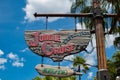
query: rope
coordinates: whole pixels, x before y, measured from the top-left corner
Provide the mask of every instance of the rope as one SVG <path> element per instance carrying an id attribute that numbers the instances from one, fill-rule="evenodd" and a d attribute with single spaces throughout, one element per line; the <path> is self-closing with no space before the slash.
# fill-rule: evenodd
<path id="1" fill-rule="evenodd" d="M 58 69 L 60 69 L 60 62 L 58 62 Z"/>
<path id="2" fill-rule="evenodd" d="M 46 31 L 48 28 L 48 16 L 46 16 Z"/>
<path id="3" fill-rule="evenodd" d="M 76 17 L 74 17 L 75 19 L 75 32 L 77 32 L 76 20 Z"/>
<path id="4" fill-rule="evenodd" d="M 41 64 L 42 62 L 41 67 L 43 67 L 43 63 L 44 59 L 43 60 L 44 57 L 42 56 Z"/>

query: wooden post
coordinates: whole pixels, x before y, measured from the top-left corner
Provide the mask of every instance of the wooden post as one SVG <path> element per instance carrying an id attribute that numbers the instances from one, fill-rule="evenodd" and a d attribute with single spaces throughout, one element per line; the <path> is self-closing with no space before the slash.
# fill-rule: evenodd
<path id="1" fill-rule="evenodd" d="M 102 11 L 100 7 L 100 2 L 98 0 L 94 0 L 93 3 L 93 10 L 92 10 L 94 18 L 95 29 L 96 41 L 97 54 L 98 64 L 98 65 L 97 80 L 110 80 L 109 74 L 107 70 L 106 61 L 105 45 L 104 40 L 105 42 L 104 37 L 103 20 L 103 15 Z"/>
<path id="2" fill-rule="evenodd" d="M 103 19 L 101 18 L 95 18 L 95 27 L 96 41 L 97 54 L 98 62 L 98 70 L 103 69 L 107 69 L 106 64 L 106 55 L 105 51 L 104 38 L 104 32 L 102 24 L 103 26 Z"/>

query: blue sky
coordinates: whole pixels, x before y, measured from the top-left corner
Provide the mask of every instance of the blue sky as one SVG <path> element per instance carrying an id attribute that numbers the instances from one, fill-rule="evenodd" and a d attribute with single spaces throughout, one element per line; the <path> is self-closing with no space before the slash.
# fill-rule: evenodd
<path id="1" fill-rule="evenodd" d="M 32 15 L 34 12 L 45 13 L 69 13 L 70 9 L 71 3 L 69 0 L 58 0 L 56 3 L 56 0 L 1 0 L 0 3 L 0 80 L 30 80 L 36 76 L 39 75 L 36 71 L 35 68 L 36 65 L 41 63 L 41 57 L 31 52 L 28 48 L 25 41 L 24 36 L 24 31 L 27 30 L 35 30 L 40 29 L 44 30 L 45 28 L 45 20 L 44 18 L 38 19 L 40 18 L 34 18 L 34 16 Z M 62 19 L 56 18 L 49 18 L 48 29 L 56 30 L 67 29 L 74 29 L 74 19 L 72 18 L 60 18 Z M 111 56 L 115 51 L 115 47 L 114 49 L 113 44 L 114 36 L 112 35 L 108 36 L 106 36 L 107 38 L 105 39 L 109 42 L 106 42 L 106 48 L 107 58 L 111 58 Z M 85 57 L 87 63 L 95 65 L 97 64 L 96 59 L 96 50 L 94 50 L 92 54 L 81 53 L 80 55 Z M 97 69 L 91 67 L 91 69 L 87 74 L 82 76 L 82 79 L 85 80 L 92 80 L 92 79 L 96 74 Z M 53 63 L 51 59 L 45 58 L 44 61 L 45 64 L 53 65 L 57 65 L 57 63 Z M 71 64 L 73 63 L 64 61 L 64 62 L 61 63 L 61 66 L 65 66 L 70 67 L 73 65 Z M 93 36 L 93 43 L 94 48 L 96 46 L 95 43 L 94 34 Z M 88 49 L 89 52 L 91 50 L 91 46 L 89 45 L 87 49 Z M 81 25 L 77 23 L 77 28 L 81 28 Z M 72 58 L 75 56 L 72 56 L 68 58 Z M 85 26 L 86 25 L 83 25 L 83 29 Z"/>

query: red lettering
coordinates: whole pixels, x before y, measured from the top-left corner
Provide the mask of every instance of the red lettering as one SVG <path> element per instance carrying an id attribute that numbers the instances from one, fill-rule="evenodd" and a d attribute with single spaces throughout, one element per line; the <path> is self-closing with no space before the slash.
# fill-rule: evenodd
<path id="1" fill-rule="evenodd" d="M 58 48 L 54 48 L 53 50 L 55 55 L 56 54 L 58 53 Z"/>
<path id="2" fill-rule="evenodd" d="M 29 44 L 28 42 L 29 46 L 35 47 L 36 45 L 37 47 L 37 43 L 35 43 L 35 42 L 31 40 L 30 42 L 29 40 Z"/>
<path id="3" fill-rule="evenodd" d="M 62 42 L 60 40 L 60 35 L 46 34 L 43 35 L 43 33 L 41 36 L 39 32 L 35 32 L 31 35 L 34 39 L 35 40 L 31 40 L 28 42 L 29 46 L 38 46 L 39 42 L 48 41 Z"/>
<path id="4" fill-rule="evenodd" d="M 38 37 L 39 37 L 39 33 L 37 32 L 33 33 L 32 35 L 34 38 L 34 40 L 31 40 L 27 43 L 31 46 L 38 46 L 39 42 Z"/>
<path id="5" fill-rule="evenodd" d="M 41 47 L 43 48 L 41 48 L 43 52 L 44 54 L 45 52 L 45 55 L 49 56 L 53 54 L 64 54 L 64 53 L 73 51 L 75 46 L 73 44 L 61 46 L 62 47 L 57 47 L 53 48 L 52 45 L 53 47 L 53 43 L 51 42 L 47 42 L 43 43 Z"/>
<path id="6" fill-rule="evenodd" d="M 51 35 L 45 34 L 44 35 L 40 35 L 39 38 L 40 43 L 41 42 L 46 41 L 50 41 L 61 42 L 60 39 L 60 35 L 55 35 L 49 34 Z"/>
<path id="7" fill-rule="evenodd" d="M 60 36 L 59 35 L 55 35 L 55 41 L 58 42 L 62 42 L 60 40 Z"/>
<path id="8" fill-rule="evenodd" d="M 52 49 L 50 49 L 50 46 L 52 46 L 53 44 L 52 42 L 45 42 L 45 43 L 43 43 L 43 45 L 41 46 L 42 48 L 43 53 L 45 53 L 48 56 L 52 55 L 53 51 Z M 49 45 L 49 47 L 47 49 L 47 45 Z M 49 48 L 49 49 L 48 49 Z"/>
<path id="9" fill-rule="evenodd" d="M 70 47 L 71 51 L 73 51 L 75 47 L 73 43 Z"/>
<path id="10" fill-rule="evenodd" d="M 50 41 L 61 42 L 60 39 L 60 35 L 46 34 L 41 34 L 41 36 L 39 32 L 35 32 L 30 36 L 34 39 L 29 41 L 28 42 L 29 46 L 35 47 L 33 46 L 39 46 L 39 42 L 43 42 L 44 43 L 41 45 L 41 49 L 43 53 L 47 56 L 49 56 L 53 54 L 62 54 L 67 53 L 73 51 L 75 47 L 74 44 L 64 45 L 63 45 L 59 47 L 57 47 L 53 46 L 53 42 Z M 42 41 L 46 41 L 44 42 Z"/>
<path id="11" fill-rule="evenodd" d="M 70 52 L 74 50 L 74 45 L 72 44 L 70 45 L 62 46 L 58 48 L 54 48 L 53 51 L 54 54 L 63 54 L 67 52 Z"/>
<path id="12" fill-rule="evenodd" d="M 67 48 L 68 53 L 69 52 L 74 50 L 74 45 L 69 45 Z"/>
<path id="13" fill-rule="evenodd" d="M 60 53 L 63 54 L 64 54 L 65 50 L 65 47 L 64 46 L 60 48 Z"/>
<path id="14" fill-rule="evenodd" d="M 42 42 L 44 40 L 42 36 L 39 36 L 39 41 Z"/>

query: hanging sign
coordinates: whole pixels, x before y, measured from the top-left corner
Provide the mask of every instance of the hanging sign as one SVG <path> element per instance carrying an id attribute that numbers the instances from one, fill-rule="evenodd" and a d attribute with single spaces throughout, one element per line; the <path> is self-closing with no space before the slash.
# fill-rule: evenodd
<path id="1" fill-rule="evenodd" d="M 43 65 L 43 68 L 41 64 L 37 64 L 39 65 L 36 65 L 35 69 L 37 70 L 39 74 L 46 76 L 50 76 L 61 77 L 67 77 L 73 75 L 75 73 L 72 69 L 64 67 L 57 68 L 59 67 L 57 66 Z"/>
<path id="2" fill-rule="evenodd" d="M 25 39 L 29 47 L 32 51 L 33 52 L 41 56 L 49 57 L 50 58 L 54 61 L 62 61 L 64 58 L 66 56 L 78 53 L 84 50 L 87 46 L 90 40 L 90 32 L 87 30 L 79 30 L 76 32 L 73 30 L 63 30 L 58 32 L 53 30 L 48 30 L 44 31 L 41 30 L 37 31 L 26 31 L 25 34 Z"/>

